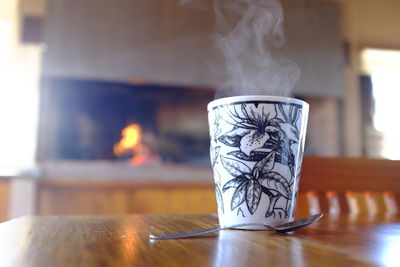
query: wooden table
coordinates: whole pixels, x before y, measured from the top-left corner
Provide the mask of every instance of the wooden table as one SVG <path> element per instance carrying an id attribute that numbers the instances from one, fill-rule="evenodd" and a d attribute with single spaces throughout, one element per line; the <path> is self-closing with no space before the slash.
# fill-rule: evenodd
<path id="1" fill-rule="evenodd" d="M 353 218 L 347 217 L 333 218 L 325 217 L 310 227 L 285 236 L 263 231 L 226 230 L 219 233 L 197 238 L 176 240 L 160 240 L 152 241 L 147 238 L 149 233 L 157 234 L 196 230 L 200 228 L 211 227 L 217 225 L 217 220 L 214 216 L 200 215 L 133 215 L 129 216 L 68 216 L 23 217 L 0 224 L 0 266 L 164 266 L 329 266 L 400 265 L 400 218 L 370 217 L 361 217 Z"/>

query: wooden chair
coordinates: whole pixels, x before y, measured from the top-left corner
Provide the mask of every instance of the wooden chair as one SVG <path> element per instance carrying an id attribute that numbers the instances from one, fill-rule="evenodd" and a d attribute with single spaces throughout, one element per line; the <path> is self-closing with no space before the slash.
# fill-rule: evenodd
<path id="1" fill-rule="evenodd" d="M 215 187 L 210 176 L 208 181 L 199 183 L 135 181 L 94 181 L 67 179 L 40 179 L 37 186 L 38 190 L 38 214 L 44 215 L 59 214 L 116 214 L 139 213 L 191 213 L 208 214 L 216 212 Z M 305 157 L 303 165 L 296 211 L 296 218 L 320 212 L 335 214 L 346 213 L 396 213 L 400 204 L 400 161 L 362 159 Z"/>
<path id="2" fill-rule="evenodd" d="M 298 201 L 296 211 L 296 216 L 311 214 L 321 212 L 333 214 L 348 213 L 356 214 L 363 213 L 374 214 L 379 213 L 394 214 L 399 211 L 400 201 L 400 161 L 357 158 L 331 158 L 305 157 L 303 162 Z"/>

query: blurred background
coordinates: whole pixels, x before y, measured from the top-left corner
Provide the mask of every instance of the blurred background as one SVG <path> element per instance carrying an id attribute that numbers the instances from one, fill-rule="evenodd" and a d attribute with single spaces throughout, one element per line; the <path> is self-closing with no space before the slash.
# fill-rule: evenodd
<path id="1" fill-rule="evenodd" d="M 213 99 L 222 78 L 210 65 L 222 59 L 211 40 L 215 22 L 213 11 L 204 4 L 184 5 L 177 0 L 0 0 L 0 220 L 27 214 L 90 214 L 190 212 L 208 213 L 215 200 L 208 156 L 208 133 L 206 104 Z M 301 68 L 301 76 L 291 95 L 311 104 L 305 155 L 329 157 L 343 156 L 400 159 L 400 112 L 396 110 L 400 92 L 400 21 L 398 0 L 283 0 L 286 40 L 281 52 Z"/>

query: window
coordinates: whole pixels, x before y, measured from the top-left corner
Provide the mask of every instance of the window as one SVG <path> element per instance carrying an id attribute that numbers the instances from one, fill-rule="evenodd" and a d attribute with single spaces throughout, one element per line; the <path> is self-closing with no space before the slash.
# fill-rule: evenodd
<path id="1" fill-rule="evenodd" d="M 11 171 L 16 169 L 33 167 L 34 163 L 36 144 L 37 121 L 38 111 L 38 81 L 40 65 L 40 49 L 38 45 L 24 45 L 19 42 L 18 29 L 17 8 L 13 5 L 0 6 L 3 12 L 0 17 L 0 127 L 0 171 L 6 175 Z"/>
<path id="2" fill-rule="evenodd" d="M 373 117 L 373 126 L 376 131 L 380 132 L 382 137 L 380 141 L 378 154 L 382 157 L 395 160 L 400 160 L 400 51 L 371 49 L 365 49 L 362 54 L 363 68 L 371 77 L 373 90 L 372 92 L 375 105 Z"/>

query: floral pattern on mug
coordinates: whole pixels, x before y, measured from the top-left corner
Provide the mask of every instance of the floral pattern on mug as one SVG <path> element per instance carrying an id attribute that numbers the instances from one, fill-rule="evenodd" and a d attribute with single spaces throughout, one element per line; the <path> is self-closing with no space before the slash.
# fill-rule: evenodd
<path id="1" fill-rule="evenodd" d="M 218 208 L 223 210 L 222 195 L 229 191 L 233 192 L 230 204 L 231 211 L 236 209 L 247 210 L 251 216 L 256 212 L 259 207 L 263 194 L 267 199 L 265 217 L 272 217 L 289 218 L 293 216 L 292 201 L 297 192 L 292 192 L 293 184 L 300 173 L 300 164 L 296 164 L 295 160 L 302 157 L 299 152 L 300 136 L 300 119 L 303 106 L 295 104 L 277 103 L 259 101 L 251 103 L 247 102 L 222 105 L 213 108 L 214 125 L 211 140 L 211 146 L 210 151 L 212 164 L 216 173 L 223 168 L 231 178 L 218 188 L 217 193 Z"/>

